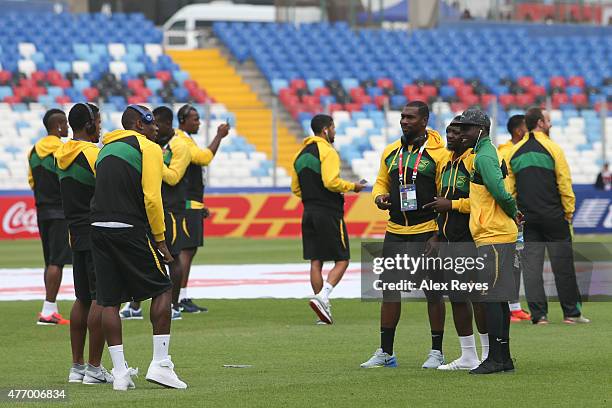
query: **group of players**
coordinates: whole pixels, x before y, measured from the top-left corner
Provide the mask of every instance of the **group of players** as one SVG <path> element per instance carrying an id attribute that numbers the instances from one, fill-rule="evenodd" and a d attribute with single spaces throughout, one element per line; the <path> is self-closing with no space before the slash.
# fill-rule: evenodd
<path id="1" fill-rule="evenodd" d="M 120 318 L 142 318 L 139 302 L 151 298 L 150 318 L 153 328 L 153 357 L 146 375 L 146 380 L 171 388 L 187 388 L 175 373 L 169 350 L 171 320 L 180 318 L 181 311 L 198 312 L 204 310 L 192 302 L 185 293 L 192 260 L 203 239 L 203 167 L 209 164 L 231 126 L 222 123 L 209 147 L 201 150 L 189 135 L 197 133 L 200 124 L 198 111 L 189 104 L 178 110 L 179 129 L 173 129 L 174 113 L 162 105 L 152 112 L 143 105 L 129 105 L 123 113 L 121 121 L 123 128 L 105 134 L 100 149 L 101 117 L 98 107 L 89 103 L 78 103 L 72 107 L 67 118 L 63 110 L 50 109 L 42 119 L 48 135 L 35 144 L 29 155 L 29 183 L 34 192 L 40 234 L 44 252 L 46 298 L 37 323 L 43 325 L 69 324 L 73 363 L 69 371 L 69 381 L 90 384 L 112 383 L 115 390 L 134 388 L 133 376 L 138 373 L 125 362 Z M 60 315 L 55 302 L 61 281 L 63 265 L 72 263 L 76 300 L 72 308 L 69 322 Z M 105 340 L 114 367 L 110 373 L 100 364 Z M 89 359 L 85 365 L 84 350 L 87 331 L 89 331 Z M 74 136 L 64 144 L 60 139 L 68 136 L 68 123 Z M 121 312 L 120 305 L 132 301 Z M 169 274 L 164 264 L 169 264 Z"/>
<path id="2" fill-rule="evenodd" d="M 384 257 L 406 254 L 415 258 L 424 255 L 456 258 L 467 257 L 483 259 L 484 268 L 477 275 L 464 277 L 487 283 L 488 289 L 476 297 L 463 293 L 426 290 L 432 346 L 423 367 L 444 370 L 468 370 L 472 375 L 515 371 L 509 345 L 511 320 L 529 320 L 538 325 L 548 324 L 546 296 L 543 283 L 544 250 L 548 250 L 565 324 L 589 323 L 581 312 L 581 300 L 574 267 L 571 224 L 575 203 L 568 166 L 561 148 L 549 138 L 550 120 L 548 113 L 536 107 L 509 120 L 508 127 L 512 140 L 496 149 L 489 135 L 491 122 L 486 113 L 473 107 L 454 118 L 446 130 L 446 146 L 437 131 L 427 128 L 429 113 L 427 104 L 415 100 L 404 107 L 400 121 L 402 137 L 384 148 L 377 178 L 372 190 L 373 199 L 378 209 L 390 212 L 382 252 Z M 315 296 L 309 301 L 321 324 L 333 324 L 329 297 L 348 266 L 350 255 L 347 231 L 343 218 L 344 193 L 361 191 L 366 181 L 355 183 L 340 179 L 340 159 L 332 146 L 335 135 L 333 117 L 317 114 L 310 123 L 315 136 L 304 139 L 304 145 L 295 157 L 292 178 L 292 192 L 301 198 L 304 206 L 302 229 L 304 259 L 310 260 L 311 283 Z M 380 330 L 380 346 L 369 360 L 360 365 L 364 368 L 397 367 L 397 359 L 393 351 L 396 329 L 401 315 L 401 292 L 385 290 L 382 295 Z M 446 363 L 442 350 L 445 314 L 444 295 L 448 295 L 461 348 L 461 356 L 450 363 Z M 521 269 L 530 313 L 523 311 L 518 301 Z M 454 271 L 446 271 L 441 278 L 428 271 L 421 277 L 448 280 L 460 276 Z M 336 262 L 324 283 L 321 272 L 324 261 Z M 483 352 L 478 356 L 472 324 L 474 316 Z M 392 280 L 399 275 L 385 270 L 382 279 Z"/>

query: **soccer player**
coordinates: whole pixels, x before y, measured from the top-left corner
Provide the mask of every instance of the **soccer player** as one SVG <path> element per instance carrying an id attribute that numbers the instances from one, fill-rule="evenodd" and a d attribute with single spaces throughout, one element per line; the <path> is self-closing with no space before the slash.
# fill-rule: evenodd
<path id="1" fill-rule="evenodd" d="M 139 105 L 129 105 L 123 113 L 122 124 L 125 130 L 116 130 L 104 135 L 102 148 L 96 162 L 96 178 L 95 191 L 91 206 L 91 235 L 96 278 L 97 301 L 103 308 L 102 323 L 113 365 L 113 389 L 124 391 L 135 386 L 131 377 L 138 371 L 128 367 L 124 355 L 119 307 L 122 302 L 130 300 L 139 301 L 151 298 L 150 317 L 153 328 L 153 357 L 146 376 L 146 380 L 171 388 L 187 388 L 186 384 L 180 380 L 174 371 L 174 365 L 168 353 L 170 338 L 171 316 L 171 281 L 162 262 L 172 263 L 173 259 L 165 242 L 164 212 L 161 194 L 163 160 L 161 148 L 154 142 L 158 129 L 153 115 L 146 107 Z"/>
<path id="2" fill-rule="evenodd" d="M 152 111 L 159 129 L 156 142 L 162 147 L 164 160 L 162 192 L 162 199 L 164 207 L 166 232 L 165 239 L 170 252 L 175 260 L 169 266 L 171 279 L 173 284 L 172 295 L 172 320 L 178 320 L 182 319 L 179 303 L 179 294 L 182 282 L 183 270 L 179 255 L 186 236 L 186 227 L 184 219 L 186 192 L 187 185 L 184 176 L 186 170 L 190 163 L 191 157 L 189 148 L 182 139 L 175 136 L 175 131 L 173 127 L 173 111 L 167 107 L 161 106 Z M 142 319 L 142 311 L 140 307 L 140 302 L 130 302 L 120 311 L 120 315 L 123 320 Z"/>
<path id="3" fill-rule="evenodd" d="M 482 295 L 485 303 L 487 330 L 489 337 L 489 354 L 477 368 L 470 370 L 470 374 L 486 374 L 515 371 L 509 347 L 510 317 L 508 299 L 514 295 L 513 266 L 518 229 L 517 224 L 521 223 L 521 215 L 518 211 L 514 198 L 506 190 L 504 180 L 508 173 L 503 159 L 498 153 L 489 136 L 491 121 L 484 112 L 476 108 L 471 108 L 463 112 L 458 121 L 462 137 L 469 147 L 473 147 L 475 156 L 470 181 L 470 231 L 477 247 L 478 257 L 482 259 L 484 267 L 480 272 L 478 282 L 489 285 Z"/>
<path id="4" fill-rule="evenodd" d="M 70 321 L 62 317 L 58 310 L 56 299 L 62 280 L 63 266 L 72 262 L 72 257 L 69 244 L 68 227 L 62 206 L 62 200 L 58 176 L 53 154 L 63 145 L 60 139 L 68 136 L 68 122 L 64 112 L 57 109 L 51 109 L 44 114 L 43 123 L 48 135 L 37 142 L 30 151 L 28 157 L 29 169 L 28 178 L 29 184 L 34 193 L 37 215 L 38 228 L 42 244 L 45 265 L 44 276 L 45 290 L 46 294 L 42 310 L 39 314 L 37 325 L 68 325 Z"/>
<path id="5" fill-rule="evenodd" d="M 433 208 L 438 214 L 439 257 L 443 259 L 477 258 L 477 252 L 469 228 L 470 211 L 469 198 L 469 180 L 473 165 L 474 154 L 461 140 L 460 129 L 457 123 L 459 116 L 450 123 L 446 130 L 447 148 L 449 152 L 446 163 L 442 167 L 439 182 L 439 194 L 432 203 L 426 204 L 423 208 Z M 454 324 L 459 338 L 461 350 L 461 357 L 447 364 L 439 365 L 438 370 L 470 370 L 480 365 L 472 323 L 472 318 L 474 314 L 480 337 L 483 359 L 487 358 L 489 346 L 484 305 L 475 301 L 472 305 L 468 293 L 449 290 L 448 295 L 452 307 Z M 452 279 L 467 283 L 473 276 L 468 270 L 460 274 L 452 270 L 445 270 L 445 280 L 450 286 Z"/>
<path id="6" fill-rule="evenodd" d="M 548 251 L 560 303 L 564 317 L 564 324 L 590 323 L 581 313 L 581 300 L 576 278 L 572 246 L 571 222 L 575 208 L 575 197 L 572 187 L 570 171 L 562 149 L 549 138 L 551 123 L 548 113 L 535 106 L 526 112 L 525 121 L 529 133 L 509 153 L 510 191 L 516 195 L 519 208 L 525 215 L 524 235 L 525 245 L 522 258 L 524 273 L 526 296 L 531 313 L 531 319 L 534 324 L 548 324 L 548 308 L 543 283 L 543 267 L 545 248 Z"/>
<path id="7" fill-rule="evenodd" d="M 436 131 L 427 128 L 429 109 L 426 103 L 419 101 L 411 101 L 402 110 L 400 125 L 402 130 L 402 138 L 387 146 L 382 155 L 379 172 L 372 193 L 375 203 L 380 210 L 389 210 L 389 219 L 383 245 L 383 256 L 396 256 L 398 246 L 407 246 L 409 257 L 420 257 L 425 251 L 430 242 L 435 241 L 437 228 L 436 213 L 430 208 L 422 208 L 426 204 L 432 202 L 437 194 L 437 177 L 447 155 L 442 139 Z M 396 367 L 397 361 L 393 349 L 396 328 L 401 314 L 400 293 L 383 293 L 380 330 L 381 336 L 380 347 L 369 360 L 360 366 L 364 368 L 383 367 Z M 442 347 L 445 309 L 442 296 L 426 291 L 431 332 L 432 348 L 422 368 L 436 368 L 445 363 Z M 400 200 L 400 196 L 408 196 L 407 200 Z M 410 198 L 410 194 L 414 194 L 414 198 Z"/>
<path id="8" fill-rule="evenodd" d="M 498 146 L 498 152 L 504 159 L 506 163 L 506 166 L 509 166 L 509 154 L 514 146 L 524 137 L 527 132 L 524 115 L 514 115 L 507 121 L 507 129 L 511 136 L 511 139 L 505 143 Z M 522 309 L 519 299 L 521 273 L 520 254 L 522 251 L 522 247 L 518 247 L 517 243 L 517 251 L 514 264 L 514 274 L 516 293 L 515 299 L 511 300 L 509 304 L 511 315 L 511 322 L 518 322 L 531 319 L 530 314 Z"/>
<path id="9" fill-rule="evenodd" d="M 302 148 L 295 157 L 293 164 L 291 189 L 294 194 L 302 199 L 304 210 L 302 220 L 303 259 L 310 260 L 310 280 L 315 296 L 308 302 L 323 324 L 332 324 L 333 320 L 329 298 L 334 288 L 341 280 L 349 264 L 350 252 L 347 230 L 343 219 L 344 211 L 344 193 L 351 191 L 358 192 L 364 188 L 365 184 L 349 182 L 340 178 L 340 157 L 332 145 L 335 139 L 335 125 L 331 116 L 319 114 L 312 118 L 311 125 L 314 135 L 304 139 Z M 322 270 L 324 261 L 334 261 L 335 265 L 329 273 L 326 281 L 323 283 Z"/>
<path id="10" fill-rule="evenodd" d="M 112 382 L 113 378 L 101 364 L 101 360 L 104 346 L 104 334 L 102 330 L 102 308 L 96 303 L 95 275 L 90 242 L 90 203 L 94 193 L 95 179 L 95 164 L 99 151 L 97 145 L 100 135 L 101 122 L 98 108 L 92 104 L 78 103 L 69 111 L 68 120 L 73 132 L 73 138 L 61 146 L 55 153 L 58 174 L 60 182 L 64 213 L 68 223 L 73 260 L 73 277 L 76 300 L 73 305 L 70 318 L 70 335 L 73 359 L 73 364 L 69 374 L 69 382 L 81 382 L 85 384 L 98 384 Z M 84 350 L 87 331 L 89 331 L 89 356 L 88 365 L 84 365 Z"/>
<path id="11" fill-rule="evenodd" d="M 192 262 L 198 248 L 203 246 L 203 215 L 204 207 L 203 202 L 204 184 L 202 167 L 209 165 L 217 151 L 223 138 L 227 136 L 230 128 L 229 124 L 223 124 L 218 127 L 215 138 L 206 149 L 200 149 L 193 140 L 190 135 L 198 133 L 200 123 L 200 118 L 197 110 L 192 105 L 185 105 L 178 110 L 179 128 L 176 132 L 178 137 L 188 145 L 191 155 L 191 162 L 186 172 L 187 194 L 185 218 L 187 229 L 187 236 L 180 254 L 183 273 L 180 294 L 180 309 L 187 313 L 199 313 L 208 309 L 196 305 L 187 294 L 187 286 Z"/>

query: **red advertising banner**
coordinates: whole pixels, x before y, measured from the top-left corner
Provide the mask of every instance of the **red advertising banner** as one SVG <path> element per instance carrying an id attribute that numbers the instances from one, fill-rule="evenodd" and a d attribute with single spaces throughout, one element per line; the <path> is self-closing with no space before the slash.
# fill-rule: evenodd
<path id="1" fill-rule="evenodd" d="M 0 196 L 0 240 L 26 238 L 38 238 L 38 233 L 36 211 L 34 203 L 34 198 L 30 195 L 24 195 L 20 196 Z"/>

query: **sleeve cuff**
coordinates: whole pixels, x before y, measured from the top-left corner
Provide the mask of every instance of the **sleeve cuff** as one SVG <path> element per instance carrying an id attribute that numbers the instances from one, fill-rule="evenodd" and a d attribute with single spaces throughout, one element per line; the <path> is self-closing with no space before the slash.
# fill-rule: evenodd
<path id="1" fill-rule="evenodd" d="M 460 208 L 460 201 L 458 200 L 451 200 L 452 210 L 454 210 L 458 211 Z"/>
<path id="2" fill-rule="evenodd" d="M 350 184 L 349 182 L 349 187 L 350 187 L 348 191 L 351 192 L 349 191 L 354 191 L 355 189 L 356 183 L 351 182 Z"/>
<path id="3" fill-rule="evenodd" d="M 160 242 L 165 240 L 165 236 L 163 232 L 162 233 L 153 235 L 155 242 Z"/>

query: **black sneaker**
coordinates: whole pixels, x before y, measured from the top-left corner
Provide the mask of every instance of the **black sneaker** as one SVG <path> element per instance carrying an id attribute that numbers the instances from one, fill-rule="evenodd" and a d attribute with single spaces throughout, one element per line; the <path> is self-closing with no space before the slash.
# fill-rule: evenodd
<path id="1" fill-rule="evenodd" d="M 182 312 L 189 313 L 194 313 L 207 312 L 208 310 L 207 308 L 198 306 L 193 302 L 191 298 L 185 298 L 187 299 L 182 299 L 179 303 L 179 308 L 180 306 Z"/>
<path id="2" fill-rule="evenodd" d="M 511 373 L 515 371 L 514 363 L 512 358 L 510 358 L 503 362 L 503 372 L 507 373 Z"/>
<path id="3" fill-rule="evenodd" d="M 490 359 L 486 359 L 476 368 L 469 371 L 470 374 L 490 374 L 499 373 L 504 371 L 504 364 L 495 361 Z"/>

